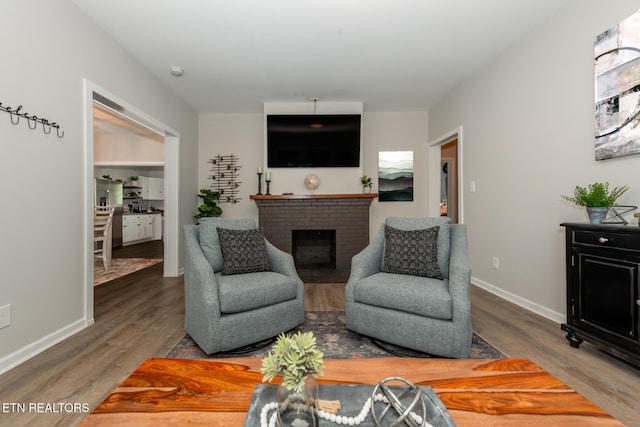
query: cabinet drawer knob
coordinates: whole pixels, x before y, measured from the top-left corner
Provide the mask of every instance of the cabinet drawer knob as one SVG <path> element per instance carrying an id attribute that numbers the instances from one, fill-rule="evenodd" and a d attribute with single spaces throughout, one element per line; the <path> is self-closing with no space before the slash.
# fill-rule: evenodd
<path id="1" fill-rule="evenodd" d="M 640 300 L 636 300 L 636 304 L 640 306 Z"/>
<path id="2" fill-rule="evenodd" d="M 597 240 L 601 243 L 605 243 L 608 242 L 609 239 L 605 237 L 601 237 Z"/>

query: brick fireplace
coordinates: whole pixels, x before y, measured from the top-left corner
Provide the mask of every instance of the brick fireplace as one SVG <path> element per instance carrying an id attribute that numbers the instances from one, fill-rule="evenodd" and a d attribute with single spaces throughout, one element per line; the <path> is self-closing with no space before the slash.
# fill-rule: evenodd
<path id="1" fill-rule="evenodd" d="M 369 244 L 369 208 L 373 199 L 378 194 L 312 194 L 310 195 L 252 195 L 251 199 L 255 201 L 259 209 L 259 225 L 263 230 L 266 238 L 279 249 L 294 255 L 299 274 L 306 281 L 346 281 L 350 271 L 351 258 Z"/>

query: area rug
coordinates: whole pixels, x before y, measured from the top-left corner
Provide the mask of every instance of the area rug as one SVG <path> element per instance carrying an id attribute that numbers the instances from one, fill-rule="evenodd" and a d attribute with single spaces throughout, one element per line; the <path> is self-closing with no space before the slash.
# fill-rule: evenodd
<path id="1" fill-rule="evenodd" d="M 113 258 L 111 268 L 105 270 L 103 265 L 102 260 L 96 259 L 94 263 L 94 286 L 97 286 L 148 267 L 159 263 L 163 261 L 161 258 Z"/>
<path id="2" fill-rule="evenodd" d="M 432 357 L 430 355 L 384 344 L 384 348 L 391 351 L 384 350 L 381 345 L 377 345 L 369 338 L 346 329 L 345 313 L 337 311 L 307 311 L 305 315 L 305 322 L 290 332 L 303 331 L 313 331 L 316 338 L 318 347 L 324 354 L 326 358 L 335 359 L 342 359 L 390 357 L 400 354 L 412 357 Z M 208 357 L 187 334 L 165 357 L 169 358 L 202 359 Z M 475 333 L 474 332 L 471 351 L 469 358 L 480 359 L 497 359 L 507 357 L 502 353 Z M 210 358 L 245 357 L 265 357 L 271 349 L 271 339 L 251 347 L 234 352 L 216 353 Z"/>

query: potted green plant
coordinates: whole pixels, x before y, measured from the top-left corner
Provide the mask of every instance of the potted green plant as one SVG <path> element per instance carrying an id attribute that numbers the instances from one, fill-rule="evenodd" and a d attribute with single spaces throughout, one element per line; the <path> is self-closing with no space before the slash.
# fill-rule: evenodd
<path id="1" fill-rule="evenodd" d="M 218 206 L 216 202 L 220 197 L 220 193 L 207 189 L 201 189 L 198 197 L 203 198 L 202 204 L 199 205 L 198 210 L 198 214 L 193 217 L 199 219 L 203 217 L 220 217 L 222 214 L 222 209 Z"/>
<path id="2" fill-rule="evenodd" d="M 618 186 L 609 191 L 609 182 L 602 183 L 596 182 L 585 187 L 577 186 L 575 187 L 573 196 L 562 195 L 561 197 L 566 200 L 575 203 L 576 205 L 586 207 L 591 223 L 601 223 L 605 219 L 610 207 L 615 205 L 616 200 L 630 188 L 626 185 Z"/>
<path id="3" fill-rule="evenodd" d="M 135 187 L 136 187 L 139 185 L 138 181 L 139 177 L 137 176 L 129 176 L 130 186 Z"/>
<path id="4" fill-rule="evenodd" d="M 317 425 L 317 418 L 316 407 L 318 395 L 318 388 L 315 375 L 321 375 L 324 365 L 323 354 L 316 346 L 316 339 L 312 332 L 298 332 L 293 335 L 280 334 L 268 355 L 263 359 L 261 371 L 264 376 L 262 381 L 270 381 L 280 374 L 282 379 L 277 391 L 278 401 L 278 417 L 282 426 Z"/>
<path id="5" fill-rule="evenodd" d="M 362 175 L 364 176 L 360 177 L 360 182 L 361 182 L 363 189 L 363 191 L 364 193 L 367 188 L 369 193 L 370 192 L 371 192 L 372 185 L 373 185 L 371 177 L 366 176 L 368 175 Z"/>

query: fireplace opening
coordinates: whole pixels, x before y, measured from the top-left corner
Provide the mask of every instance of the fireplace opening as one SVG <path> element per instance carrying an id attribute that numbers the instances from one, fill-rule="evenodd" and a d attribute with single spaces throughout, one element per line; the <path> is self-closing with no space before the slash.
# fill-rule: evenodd
<path id="1" fill-rule="evenodd" d="M 310 269 L 336 269 L 336 230 L 292 230 L 292 252 L 296 266 L 299 268 Z"/>

